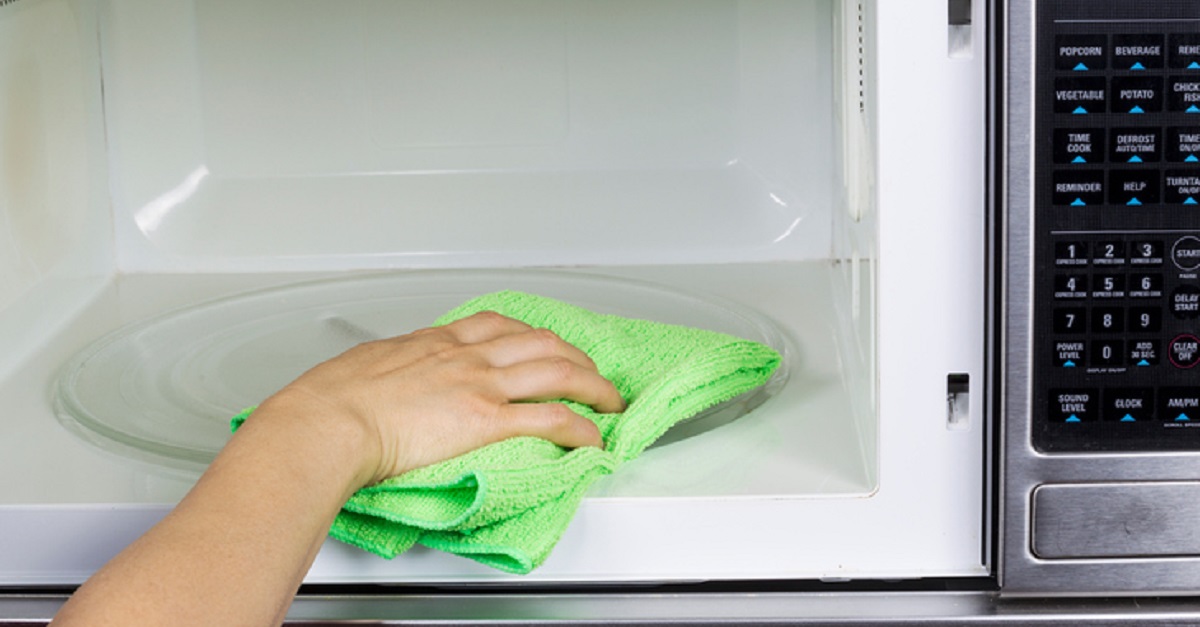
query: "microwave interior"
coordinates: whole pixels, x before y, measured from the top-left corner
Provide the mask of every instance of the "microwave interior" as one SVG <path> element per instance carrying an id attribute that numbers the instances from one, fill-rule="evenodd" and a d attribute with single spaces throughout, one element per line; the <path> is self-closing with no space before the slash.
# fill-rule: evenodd
<path id="1" fill-rule="evenodd" d="M 533 291 L 605 312 L 730 332 L 771 344 L 785 356 L 776 378 L 752 397 L 668 432 L 662 441 L 594 487 L 547 564 L 518 582 L 971 578 L 988 573 L 984 409 L 983 43 L 964 19 L 947 21 L 946 4 L 826 0 L 253 0 L 18 0 L 0 3 L 0 351 L 0 523 L 0 585 L 76 584 L 177 502 L 229 435 L 229 419 L 314 364 L 364 340 L 411 332 L 470 297 L 501 289 Z M 511 582 L 515 577 L 420 547 L 389 562 L 330 540 L 319 555 L 308 582 Z"/>

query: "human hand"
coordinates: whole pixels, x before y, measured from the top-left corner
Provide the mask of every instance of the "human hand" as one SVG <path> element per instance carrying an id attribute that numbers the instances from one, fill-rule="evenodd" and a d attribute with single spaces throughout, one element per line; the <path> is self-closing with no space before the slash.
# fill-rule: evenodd
<path id="1" fill-rule="evenodd" d="M 364 435 L 356 482 L 366 485 L 473 450 L 486 444 L 521 435 L 541 437 L 565 447 L 603 446 L 597 426 L 560 404 L 522 402 L 562 399 L 577 401 L 605 413 L 622 411 L 626 404 L 612 384 L 599 375 L 593 362 L 582 352 L 549 332 L 492 312 L 483 312 L 441 327 L 425 329 L 404 336 L 362 344 L 310 370 L 259 406 L 252 421 L 272 416 L 286 420 L 341 421 Z"/>

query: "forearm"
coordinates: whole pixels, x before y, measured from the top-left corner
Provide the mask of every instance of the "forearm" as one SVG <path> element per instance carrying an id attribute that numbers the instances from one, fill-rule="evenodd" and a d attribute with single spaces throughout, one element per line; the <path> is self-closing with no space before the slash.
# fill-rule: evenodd
<path id="1" fill-rule="evenodd" d="M 339 507 L 361 481 L 359 467 L 351 461 L 363 446 L 353 422 L 325 420 L 318 416 L 293 415 L 265 406 L 239 432 L 174 511 L 82 587 L 56 619 L 56 624 L 72 624 L 75 616 L 86 617 L 87 625 L 185 624 L 262 625 L 280 622 L 305 573 L 311 564 Z"/>

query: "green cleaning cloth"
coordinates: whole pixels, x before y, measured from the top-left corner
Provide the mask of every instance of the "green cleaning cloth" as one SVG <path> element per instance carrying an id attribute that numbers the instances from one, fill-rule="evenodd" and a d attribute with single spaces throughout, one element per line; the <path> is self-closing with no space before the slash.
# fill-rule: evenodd
<path id="1" fill-rule="evenodd" d="M 331 536 L 389 559 L 418 544 L 464 556 L 503 571 L 525 574 L 542 564 L 565 529 L 590 485 L 643 451 L 673 425 L 765 383 L 780 364 L 780 354 L 767 346 L 716 332 L 597 313 L 553 299 L 509 290 L 477 297 L 437 319 L 439 326 L 487 309 L 552 331 L 587 354 L 597 364 L 600 374 L 612 381 L 629 406 L 620 414 L 600 414 L 578 403 L 565 402 L 576 412 L 598 424 L 606 448 L 587 447 L 569 450 L 539 438 L 519 437 L 492 444 L 466 454 L 362 488 L 351 497 L 333 524 Z M 235 430 L 253 410 L 247 410 L 233 420 Z"/>

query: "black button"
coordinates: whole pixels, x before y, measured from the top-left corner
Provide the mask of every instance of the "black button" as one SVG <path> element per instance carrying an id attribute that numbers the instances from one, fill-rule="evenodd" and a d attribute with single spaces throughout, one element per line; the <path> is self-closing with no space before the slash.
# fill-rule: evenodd
<path id="1" fill-rule="evenodd" d="M 1177 267 L 1186 271 L 1194 270 L 1200 267 L 1200 239 L 1195 236 L 1188 235 L 1180 238 L 1173 244 L 1171 252 L 1172 260 Z"/>
<path id="2" fill-rule="evenodd" d="M 1200 113 L 1200 77 L 1176 77 L 1168 78 L 1167 87 L 1168 95 L 1167 102 L 1169 111 L 1191 113 Z"/>
<path id="3" fill-rule="evenodd" d="M 1132 163 L 1155 162 L 1160 160 L 1162 140 L 1162 131 L 1157 128 L 1136 128 L 1113 129 L 1110 151 L 1110 159 L 1116 163 Z"/>
<path id="4" fill-rule="evenodd" d="M 1083 366 L 1086 354 L 1085 343 L 1081 341 L 1060 341 L 1055 343 L 1055 353 L 1054 362 L 1057 367 L 1071 368 Z"/>
<path id="5" fill-rule="evenodd" d="M 1162 325 L 1162 312 L 1160 307 L 1132 307 L 1129 311 L 1129 320 L 1128 327 L 1130 332 L 1160 332 Z"/>
<path id="6" fill-rule="evenodd" d="M 1140 422 L 1154 420 L 1154 390 L 1150 388 L 1110 388 L 1105 390 L 1103 418 L 1105 421 L 1120 422 Z"/>
<path id="7" fill-rule="evenodd" d="M 1056 308 L 1053 313 L 1054 317 L 1054 331 L 1057 333 L 1080 333 L 1085 331 L 1085 320 L 1086 312 L 1084 308 L 1072 308 Z"/>
<path id="8" fill-rule="evenodd" d="M 1091 318 L 1091 327 L 1093 332 L 1100 333 L 1115 333 L 1124 331 L 1125 327 L 1124 323 L 1125 311 L 1119 307 L 1097 307 L 1092 309 Z"/>
<path id="9" fill-rule="evenodd" d="M 1128 343 L 1129 354 L 1128 352 L 1129 365 L 1137 367 L 1148 367 L 1157 365 L 1159 362 L 1160 342 L 1157 340 L 1133 340 Z"/>
<path id="10" fill-rule="evenodd" d="M 1092 366 L 1102 367 L 1123 365 L 1124 361 L 1124 342 L 1120 340 L 1100 340 L 1091 342 L 1091 356 L 1089 364 Z"/>
<path id="11" fill-rule="evenodd" d="M 1111 111 L 1115 113 L 1129 113 L 1133 114 L 1154 113 L 1162 111 L 1163 93 L 1163 80 L 1156 76 L 1131 76 L 1113 78 L 1111 93 Z"/>
<path id="12" fill-rule="evenodd" d="M 1055 261 L 1057 266 L 1081 266 L 1089 264 L 1089 248 L 1087 242 L 1071 241 L 1067 242 L 1055 242 Z"/>
<path id="13" fill-rule="evenodd" d="M 1095 265 L 1100 266 L 1120 266 L 1126 264 L 1125 249 L 1125 242 L 1118 240 L 1098 242 L 1092 250 L 1092 260 Z"/>
<path id="14" fill-rule="evenodd" d="M 1168 55 L 1170 69 L 1189 69 L 1200 70 L 1200 34 L 1194 33 L 1176 33 L 1168 36 Z"/>
<path id="15" fill-rule="evenodd" d="M 1170 305 L 1172 313 L 1176 318 L 1185 320 L 1197 318 L 1200 314 L 1200 288 L 1194 285 L 1187 284 L 1178 286 L 1172 293 Z"/>
<path id="16" fill-rule="evenodd" d="M 1073 274 L 1061 274 L 1055 276 L 1054 298 L 1059 299 L 1082 299 L 1087 297 L 1088 279 L 1087 275 Z"/>
<path id="17" fill-rule="evenodd" d="M 1129 276 L 1128 295 L 1132 298 L 1161 298 L 1163 294 L 1163 275 L 1155 273 L 1135 273 Z"/>
<path id="18" fill-rule="evenodd" d="M 1166 133 L 1166 160 L 1173 162 L 1200 163 L 1200 127 L 1169 127 Z"/>
<path id="19" fill-rule="evenodd" d="M 1200 171 L 1176 170 L 1168 170 L 1165 174 L 1165 187 L 1164 202 L 1168 204 L 1177 204 L 1191 206 L 1200 204 Z"/>
<path id="20" fill-rule="evenodd" d="M 1090 422 L 1099 420 L 1099 392 L 1095 389 L 1051 389 L 1049 401 L 1049 418 L 1050 422 L 1069 423 Z"/>
<path id="21" fill-rule="evenodd" d="M 1058 35 L 1055 39 L 1055 67 L 1059 70 L 1085 71 L 1092 70 L 1102 70 L 1107 68 L 1106 35 Z"/>
<path id="22" fill-rule="evenodd" d="M 1164 245 L 1162 241 L 1158 240 L 1143 240 L 1130 243 L 1129 258 L 1131 265 L 1152 266 L 1162 265 Z"/>
<path id="23" fill-rule="evenodd" d="M 1200 362 L 1200 339 L 1191 334 L 1182 334 L 1171 340 L 1167 346 L 1168 356 L 1173 366 L 1182 369 L 1190 369 Z"/>
<path id="24" fill-rule="evenodd" d="M 1067 77 L 1055 79 L 1054 106 L 1054 112 L 1058 113 L 1082 115 L 1092 113 L 1103 113 L 1106 109 L 1107 94 L 1105 79 L 1101 77 Z"/>
<path id="25" fill-rule="evenodd" d="M 1093 206 L 1102 204 L 1104 200 L 1104 173 L 1100 171 L 1061 171 L 1054 174 L 1054 181 L 1053 204 L 1064 206 Z"/>
<path id="26" fill-rule="evenodd" d="M 1186 422 L 1192 422 L 1200 419 L 1200 388 L 1171 388 L 1161 388 L 1158 395 L 1158 419 L 1163 421 Z"/>
<path id="27" fill-rule="evenodd" d="M 1054 161 L 1059 164 L 1076 163 L 1100 163 L 1104 161 L 1105 129 L 1079 129 L 1059 128 L 1054 130 Z"/>
<path id="28" fill-rule="evenodd" d="M 1123 298 L 1125 295 L 1125 276 L 1121 274 L 1097 274 L 1094 278 L 1092 298 L 1103 299 Z"/>
<path id="29" fill-rule="evenodd" d="M 1109 189 L 1109 200 L 1111 204 L 1131 206 L 1132 207 L 1158 203 L 1160 199 L 1159 174 L 1157 170 L 1126 170 L 1122 171 L 1114 171 L 1110 174 Z"/>
<path id="30" fill-rule="evenodd" d="M 1139 34 L 1137 35 L 1114 35 L 1112 63 L 1114 69 L 1139 70 L 1161 69 L 1164 64 L 1164 37 L 1160 34 Z"/>

